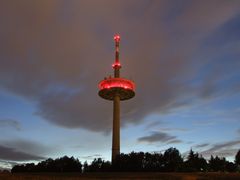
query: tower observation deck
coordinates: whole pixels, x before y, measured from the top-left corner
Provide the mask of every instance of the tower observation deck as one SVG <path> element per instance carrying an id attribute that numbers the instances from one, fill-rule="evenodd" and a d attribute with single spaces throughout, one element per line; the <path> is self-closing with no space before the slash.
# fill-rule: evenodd
<path id="1" fill-rule="evenodd" d="M 114 77 L 104 78 L 104 80 L 100 81 L 99 84 L 99 93 L 98 91 L 99 96 L 107 100 L 109 100 L 113 101 L 113 122 L 112 141 L 112 163 L 120 153 L 120 101 L 127 100 L 133 98 L 135 95 L 135 85 L 133 81 L 123 78 L 120 77 L 120 70 L 121 66 L 119 58 L 119 48 L 120 38 L 119 34 L 114 36 L 115 46 L 115 61 L 112 66 L 114 70 Z"/>

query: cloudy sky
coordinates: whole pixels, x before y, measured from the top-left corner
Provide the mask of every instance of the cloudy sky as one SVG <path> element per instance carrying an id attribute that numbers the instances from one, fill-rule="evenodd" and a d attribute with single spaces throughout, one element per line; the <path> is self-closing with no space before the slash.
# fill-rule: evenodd
<path id="1" fill-rule="evenodd" d="M 113 72 L 111 65 L 114 60 L 114 44 L 113 37 L 115 33 L 121 34 L 120 53 L 120 58 L 122 66 L 121 75 L 134 80 L 136 84 L 136 95 L 134 99 L 121 103 L 121 152 L 142 151 L 147 152 L 163 151 L 170 147 L 175 147 L 185 154 L 191 148 L 208 158 L 210 154 L 224 156 L 232 161 L 240 145 L 240 35 L 240 0 L 204 0 L 200 1 L 180 0 L 169 0 L 163 1 L 155 0 L 87 0 L 83 1 L 75 0 L 20 0 L 0 0 L 0 167 L 7 167 L 20 162 L 39 161 L 49 157 L 56 158 L 65 155 L 77 157 L 82 161 L 90 161 L 95 157 L 100 157 L 110 161 L 111 150 L 112 102 L 98 98 L 98 82 Z"/>

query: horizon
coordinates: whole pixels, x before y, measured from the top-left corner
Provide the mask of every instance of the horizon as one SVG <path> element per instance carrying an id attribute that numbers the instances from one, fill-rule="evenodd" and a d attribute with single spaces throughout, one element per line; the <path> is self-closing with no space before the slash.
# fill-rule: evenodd
<path id="1" fill-rule="evenodd" d="M 19 2 L 3 0 L 0 3 L 0 120 L 0 168 L 9 167 L 17 163 L 30 162 L 38 162 L 46 158 L 57 158 L 65 155 L 77 158 L 82 162 L 86 160 L 90 162 L 99 157 L 109 161 L 111 156 L 112 103 L 102 99 L 98 96 L 98 84 L 106 76 L 114 74 L 111 66 L 114 61 L 114 43 L 113 36 L 118 33 L 121 37 L 120 53 L 121 69 L 121 76 L 133 80 L 136 85 L 136 95 L 133 99 L 121 103 L 121 153 L 163 151 L 171 147 L 175 147 L 183 154 L 188 153 L 190 149 L 201 154 L 207 159 L 212 155 L 222 157 L 233 162 L 235 156 L 240 147 L 240 125 L 239 121 L 240 109 L 240 40 L 239 36 L 240 20 L 240 1 L 234 0 L 226 1 L 222 0 L 198 1 L 136 0 L 130 2 L 126 0 L 118 1 L 105 0 L 99 1 L 54 1 L 41 0 L 32 2 L 25 0 Z"/>

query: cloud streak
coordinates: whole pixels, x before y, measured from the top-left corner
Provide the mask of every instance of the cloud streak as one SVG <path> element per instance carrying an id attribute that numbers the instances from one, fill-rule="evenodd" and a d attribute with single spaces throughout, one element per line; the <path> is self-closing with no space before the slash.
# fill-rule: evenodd
<path id="1" fill-rule="evenodd" d="M 2 141 L 0 142 L 1 144 L 7 147 L 10 147 L 14 149 L 28 153 L 32 153 L 37 154 L 42 156 L 49 153 L 54 151 L 56 149 L 53 147 L 49 147 L 41 143 L 36 142 L 28 140 L 20 139 L 14 139 L 16 140 L 12 140 Z"/>
<path id="2" fill-rule="evenodd" d="M 211 147 L 206 150 L 205 150 L 199 153 L 206 157 L 210 157 L 212 155 L 217 155 L 222 157 L 235 156 L 237 152 L 239 149 L 240 141 L 238 140 L 233 140 L 235 141 L 231 141 L 222 143 L 215 144 Z"/>
<path id="3" fill-rule="evenodd" d="M 176 136 L 172 136 L 164 132 L 153 132 L 152 134 L 148 136 L 145 136 L 138 138 L 139 143 L 140 142 L 150 142 L 148 143 L 160 142 L 170 144 L 180 143 L 181 141 L 177 139 L 177 137 Z"/>
<path id="4" fill-rule="evenodd" d="M 80 158 L 88 160 L 92 160 L 96 158 L 102 158 L 102 155 L 100 154 L 93 154 L 95 155 L 84 156 L 80 156 Z"/>
<path id="5" fill-rule="evenodd" d="M 49 155 L 49 153 L 57 151 L 56 150 L 56 148 L 54 147 L 47 146 L 41 143 L 36 142 L 28 140 L 26 140 L 18 138 L 19 139 L 9 140 L 1 140 L 0 143 L 0 159 L 7 161 L 22 161 L 37 160 L 41 160 L 45 158 L 45 157 Z"/>
<path id="6" fill-rule="evenodd" d="M 196 148 L 202 148 L 206 147 L 210 145 L 209 143 L 202 143 L 204 144 L 200 144 L 193 146 Z"/>
<path id="7" fill-rule="evenodd" d="M 19 131 L 21 130 L 21 126 L 19 122 L 13 119 L 5 118 L 7 119 L 0 119 L 0 128 L 9 128 L 9 127 Z"/>
<path id="8" fill-rule="evenodd" d="M 17 149 L 9 147 L 7 147 L 0 145 L 0 159 L 4 160 L 17 161 L 22 161 L 37 160 L 41 160 L 45 158 L 37 155 L 35 155 L 19 151 Z"/>
<path id="9" fill-rule="evenodd" d="M 189 129 L 185 128 L 160 128 L 160 131 L 169 132 L 169 131 L 178 132 L 184 132 L 191 131 Z"/>

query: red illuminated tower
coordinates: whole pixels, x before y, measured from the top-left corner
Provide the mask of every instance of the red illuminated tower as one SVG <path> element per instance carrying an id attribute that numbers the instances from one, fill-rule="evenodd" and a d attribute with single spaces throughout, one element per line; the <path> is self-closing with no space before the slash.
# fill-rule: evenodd
<path id="1" fill-rule="evenodd" d="M 112 66 L 114 70 L 114 77 L 112 78 L 113 77 L 106 78 L 99 83 L 99 96 L 105 99 L 113 101 L 113 121 L 112 142 L 112 162 L 115 160 L 116 156 L 120 154 L 120 101 L 125 100 L 127 100 L 134 97 L 135 93 L 134 91 L 135 89 L 135 83 L 130 80 L 123 78 L 120 77 L 120 71 L 121 65 L 119 59 L 119 46 L 120 38 L 119 34 L 114 36 L 115 46 L 115 61 L 113 65 Z"/>

